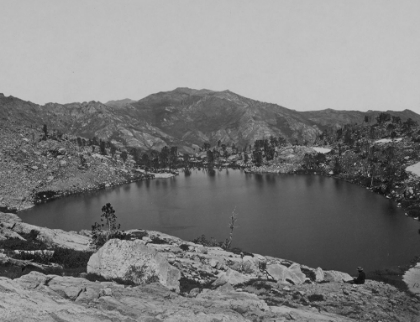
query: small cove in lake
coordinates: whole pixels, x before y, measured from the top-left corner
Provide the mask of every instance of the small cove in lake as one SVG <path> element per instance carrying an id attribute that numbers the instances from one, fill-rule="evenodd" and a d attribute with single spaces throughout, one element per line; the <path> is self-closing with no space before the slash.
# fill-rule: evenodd
<path id="1" fill-rule="evenodd" d="M 136 228 L 160 231 L 187 240 L 191 240 L 203 234 L 208 238 L 213 237 L 220 241 L 227 237 L 229 232 L 228 224 L 230 215 L 235 207 L 238 214 L 238 226 L 235 230 L 232 247 L 238 247 L 247 251 L 292 260 L 309 266 L 344 271 L 354 275 L 356 266 L 363 266 L 366 271 L 393 266 L 408 264 L 413 257 L 420 255 L 419 223 L 405 216 L 403 211 L 393 202 L 356 185 L 323 176 L 309 175 L 245 174 L 241 170 L 223 169 L 211 176 L 206 170 L 192 170 L 192 174 L 187 177 L 182 171 L 178 177 L 137 182 L 103 190 L 70 196 L 49 202 L 18 213 L 22 220 L 31 224 L 66 230 L 90 229 L 92 224 L 100 221 L 101 209 L 105 203 L 111 202 L 123 230 Z"/>

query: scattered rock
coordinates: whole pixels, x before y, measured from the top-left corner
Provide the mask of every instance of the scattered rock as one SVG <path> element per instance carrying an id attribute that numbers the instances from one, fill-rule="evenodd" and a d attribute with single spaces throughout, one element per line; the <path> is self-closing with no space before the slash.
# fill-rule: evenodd
<path id="1" fill-rule="evenodd" d="M 337 282 L 348 281 L 353 279 L 349 274 L 342 272 L 331 270 L 327 271 L 324 271 L 324 280 L 330 282 Z"/>
<path id="2" fill-rule="evenodd" d="M 213 285 L 217 287 L 218 286 L 228 283 L 232 285 L 235 285 L 244 283 L 250 280 L 251 278 L 244 275 L 234 270 L 230 269 L 229 269 L 225 272 L 221 272 L 216 281 L 214 281 Z"/>
<path id="3" fill-rule="evenodd" d="M 100 296 L 112 296 L 112 289 L 110 288 L 104 288 L 106 289 L 102 289 L 100 292 Z"/>
<path id="4" fill-rule="evenodd" d="M 214 268 L 217 267 L 217 266 L 219 263 L 216 259 L 212 258 L 209 260 L 209 265 Z"/>
<path id="5" fill-rule="evenodd" d="M 271 264 L 267 266 L 267 271 L 276 281 L 281 282 L 288 282 L 294 285 L 298 285 L 304 283 L 307 278 L 300 268 L 300 265 L 295 263 L 288 267 L 277 263 L 275 264 Z"/>
<path id="6" fill-rule="evenodd" d="M 321 267 L 320 269 L 319 267 L 314 270 L 315 276 L 315 281 L 318 282 L 322 282 L 324 280 L 325 276 L 325 274 Z"/>
<path id="7" fill-rule="evenodd" d="M 415 266 L 411 268 L 404 274 L 403 279 L 404 281 L 408 287 L 409 291 L 413 293 L 414 294 L 420 295 L 420 263 L 417 263 L 416 266 Z"/>
<path id="8" fill-rule="evenodd" d="M 200 292 L 201 291 L 197 288 L 192 289 L 189 293 L 189 296 L 192 297 L 196 297 Z"/>

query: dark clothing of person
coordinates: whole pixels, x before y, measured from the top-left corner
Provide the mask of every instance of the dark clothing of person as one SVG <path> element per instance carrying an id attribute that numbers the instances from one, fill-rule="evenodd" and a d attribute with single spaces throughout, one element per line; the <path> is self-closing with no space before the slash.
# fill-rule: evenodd
<path id="1" fill-rule="evenodd" d="M 357 278 L 355 279 L 354 280 L 354 284 L 363 284 L 365 283 L 366 275 L 364 271 L 359 271 L 359 274 Z"/>
<path id="2" fill-rule="evenodd" d="M 359 271 L 359 273 L 358 277 L 353 279 L 354 280 L 346 281 L 346 283 L 351 284 L 363 284 L 365 283 L 366 275 L 364 271 Z"/>

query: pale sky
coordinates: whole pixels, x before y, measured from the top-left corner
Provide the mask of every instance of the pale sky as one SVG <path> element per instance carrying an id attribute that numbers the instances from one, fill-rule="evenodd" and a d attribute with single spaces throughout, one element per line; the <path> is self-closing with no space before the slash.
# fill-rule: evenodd
<path id="1" fill-rule="evenodd" d="M 0 93 L 11 95 L 40 104 L 48 102 L 67 103 L 77 101 L 105 101 L 127 98 L 138 100 L 152 93 L 186 87 L 198 89 L 229 90 L 253 99 L 274 103 L 296 110 L 316 110 L 328 108 L 351 110 L 397 110 L 410 109 L 420 114 L 420 0 L 386 0 L 277 0 L 273 1 L 223 0 L 113 1 L 70 1 L 0 0 Z"/>

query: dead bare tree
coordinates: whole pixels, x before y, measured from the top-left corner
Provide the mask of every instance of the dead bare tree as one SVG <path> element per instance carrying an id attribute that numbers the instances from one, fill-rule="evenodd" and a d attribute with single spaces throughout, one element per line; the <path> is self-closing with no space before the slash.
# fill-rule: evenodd
<path id="1" fill-rule="evenodd" d="M 230 231 L 229 236 L 225 241 L 223 248 L 225 249 L 229 249 L 231 245 L 233 239 L 233 235 L 234 229 L 238 226 L 235 226 L 237 219 L 238 221 L 237 217 L 236 206 L 232 212 L 230 219 L 229 226 Z"/>

